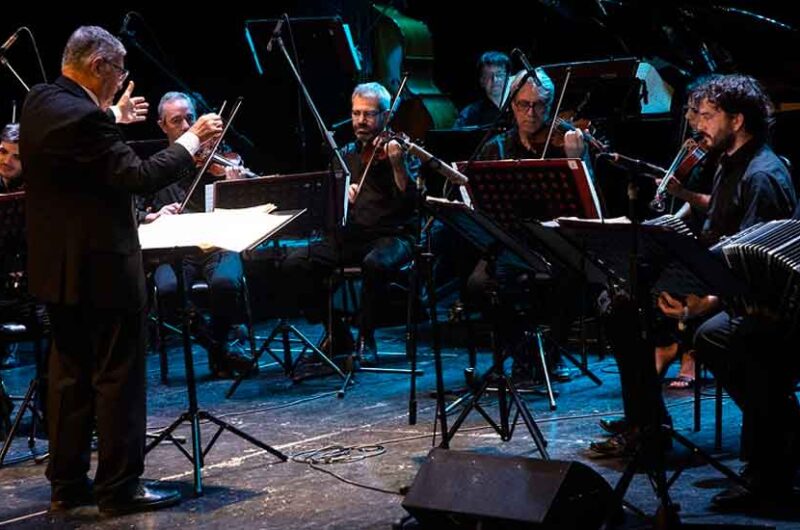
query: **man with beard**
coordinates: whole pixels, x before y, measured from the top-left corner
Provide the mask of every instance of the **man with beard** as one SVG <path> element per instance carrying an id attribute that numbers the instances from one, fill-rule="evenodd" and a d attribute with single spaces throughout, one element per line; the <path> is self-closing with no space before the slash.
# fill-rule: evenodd
<path id="1" fill-rule="evenodd" d="M 705 244 L 712 245 L 721 239 L 760 222 L 789 217 L 796 206 L 796 196 L 787 167 L 766 144 L 772 107 L 770 101 L 757 81 L 751 77 L 737 74 L 712 78 L 696 90 L 695 98 L 698 103 L 697 130 L 701 137 L 700 144 L 718 157 L 707 217 L 700 238 Z M 637 318 L 633 304 L 622 301 L 609 318 L 609 339 L 614 345 L 620 374 L 627 426 L 626 430 L 605 441 L 592 443 L 591 450 L 606 456 L 624 456 L 630 453 L 643 431 L 655 429 L 669 420 L 654 367 L 647 352 L 652 350 L 652 345 L 631 329 L 630 322 Z M 717 374 L 723 374 L 721 380 L 726 387 L 730 386 L 724 375 L 731 359 L 719 354 L 714 355 L 707 343 L 713 343 L 716 352 L 729 351 L 732 328 L 729 318 L 714 317 L 700 327 L 696 338 L 697 356 Z M 667 316 L 685 321 L 712 314 L 720 308 L 719 300 L 715 297 L 688 296 L 683 302 L 666 293 L 660 293 L 658 308 Z M 738 357 L 754 354 L 750 351 Z"/>
<path id="2" fill-rule="evenodd" d="M 414 221 L 414 185 L 420 161 L 404 152 L 396 140 L 387 141 L 379 136 L 389 116 L 390 96 L 387 90 L 378 83 L 365 83 L 355 87 L 352 96 L 351 118 L 356 140 L 342 148 L 342 155 L 355 180 L 347 191 L 350 205 L 346 226 L 337 237 L 330 233 L 323 241 L 311 244 L 307 250 L 297 250 L 288 256 L 282 267 L 289 287 L 293 290 L 310 321 L 323 321 L 327 314 L 327 294 L 326 281 L 337 266 L 357 265 L 362 268 L 363 280 L 361 289 L 359 359 L 372 362 L 377 352 L 374 336 L 375 318 L 387 283 L 412 259 L 412 241 Z M 334 329 L 328 330 L 339 353 L 352 351 L 353 340 L 343 321 L 337 316 L 333 321 Z M 372 149 L 376 152 L 372 166 L 365 175 L 364 171 Z"/>

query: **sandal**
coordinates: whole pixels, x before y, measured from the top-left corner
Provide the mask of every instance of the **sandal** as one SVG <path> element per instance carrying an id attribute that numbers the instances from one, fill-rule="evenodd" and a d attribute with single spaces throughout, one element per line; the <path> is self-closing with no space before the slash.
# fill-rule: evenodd
<path id="1" fill-rule="evenodd" d="M 693 377 L 685 375 L 678 375 L 676 378 L 669 382 L 667 386 L 668 389 L 678 389 L 680 390 L 693 388 L 695 381 Z"/>

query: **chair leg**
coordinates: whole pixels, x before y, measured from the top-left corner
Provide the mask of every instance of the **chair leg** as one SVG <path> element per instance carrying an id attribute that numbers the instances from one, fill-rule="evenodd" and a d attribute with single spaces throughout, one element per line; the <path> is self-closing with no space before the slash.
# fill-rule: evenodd
<path id="1" fill-rule="evenodd" d="M 722 418 L 723 412 L 722 408 L 723 402 L 723 389 L 718 379 L 715 386 L 715 439 L 714 446 L 716 451 L 721 451 L 722 447 Z"/>
<path id="2" fill-rule="evenodd" d="M 694 401 L 693 406 L 693 432 L 699 432 L 701 427 L 702 394 L 701 396 L 702 373 L 701 364 L 695 355 L 694 376 L 693 397 Z"/>
<path id="3" fill-rule="evenodd" d="M 156 330 L 160 367 L 160 377 L 161 381 L 164 385 L 168 384 L 169 369 L 168 364 L 168 359 L 165 342 L 164 329 L 164 321 L 158 298 L 158 289 L 155 285 L 153 288 L 153 302 L 156 314 Z"/>
<path id="4" fill-rule="evenodd" d="M 256 353 L 256 347 L 255 334 L 252 313 L 252 308 L 249 293 L 249 288 L 244 274 L 242 277 L 242 295 L 244 306 L 250 351 L 251 358 L 255 359 Z"/>

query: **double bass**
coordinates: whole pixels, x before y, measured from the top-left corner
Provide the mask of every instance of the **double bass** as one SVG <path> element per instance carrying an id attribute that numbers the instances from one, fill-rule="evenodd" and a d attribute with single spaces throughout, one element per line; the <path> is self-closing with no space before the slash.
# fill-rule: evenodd
<path id="1" fill-rule="evenodd" d="M 373 77 L 380 82 L 391 92 L 396 92 L 404 75 L 409 75 L 404 98 L 393 121 L 394 128 L 416 138 L 423 138 L 429 129 L 451 128 L 457 117 L 458 112 L 454 104 L 436 85 L 433 80 L 433 70 L 434 60 L 431 34 L 427 26 L 421 21 L 408 17 L 393 7 L 381 5 L 372 5 L 379 18 L 376 23 L 373 59 Z"/>

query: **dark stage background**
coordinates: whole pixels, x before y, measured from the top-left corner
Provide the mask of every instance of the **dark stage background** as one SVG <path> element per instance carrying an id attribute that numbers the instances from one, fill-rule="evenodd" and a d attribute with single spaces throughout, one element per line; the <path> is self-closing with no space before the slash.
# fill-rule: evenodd
<path id="1" fill-rule="evenodd" d="M 468 10 L 462 2 L 407 1 L 393 3 L 406 14 L 426 22 L 431 30 L 435 55 L 434 74 L 438 86 L 460 108 L 477 96 L 475 60 L 487 48 L 508 52 L 516 46 L 527 52 L 534 64 L 630 56 L 659 57 L 662 75 L 679 89 L 689 76 L 709 71 L 700 51 L 704 43 L 720 72 L 741 71 L 762 78 L 778 101 L 799 102 L 798 31 L 740 11 L 751 10 L 796 27 L 790 3 L 741 1 L 737 2 L 619 2 L 574 0 L 569 2 L 478 2 Z M 99 9 L 18 2 L 0 19 L 0 38 L 4 38 L 22 24 L 30 27 L 37 39 L 50 81 L 58 74 L 61 50 L 71 31 L 81 24 L 98 24 L 117 34 L 126 12 L 134 10 L 142 16 L 131 17 L 130 27 L 137 41 L 214 107 L 244 95 L 244 105 L 235 127 L 252 141 L 253 147 L 231 138 L 251 168 L 264 174 L 321 168 L 326 164 L 318 131 L 311 121 L 278 49 L 263 58 L 264 76 L 258 75 L 244 36 L 244 20 L 272 18 L 286 12 L 292 17 L 339 15 L 351 25 L 356 43 L 369 60 L 372 33 L 377 17 L 369 2 L 354 0 L 327 1 L 313 0 L 302 2 L 264 2 L 257 8 L 226 2 L 209 9 L 180 9 L 173 4 L 138 6 L 127 4 Z M 339 71 L 332 50 L 320 49 L 300 57 L 300 68 L 328 126 L 349 118 L 349 94 L 356 80 Z M 615 131 L 615 150 L 649 158 L 652 162 L 667 163 L 678 149 L 669 115 L 636 121 L 625 131 Z M 155 108 L 161 93 L 179 88 L 130 42 L 125 40 L 128 49 L 127 64 L 139 92 L 151 102 L 150 121 L 125 128 L 131 139 L 162 138 L 155 122 Z M 30 84 L 42 81 L 30 41 L 24 33 L 6 55 L 14 66 Z M 25 94 L 5 68 L 0 73 L 0 120 L 9 122 L 15 100 L 20 106 Z M 795 159 L 796 141 L 787 134 L 776 139 L 780 148 Z M 794 129 L 794 113 L 783 113 L 778 128 Z M 346 122 L 336 133 L 340 143 L 349 139 L 350 127 Z M 302 30 L 294 25 L 298 50 L 303 51 Z M 302 148 L 302 128 L 308 145 Z"/>

